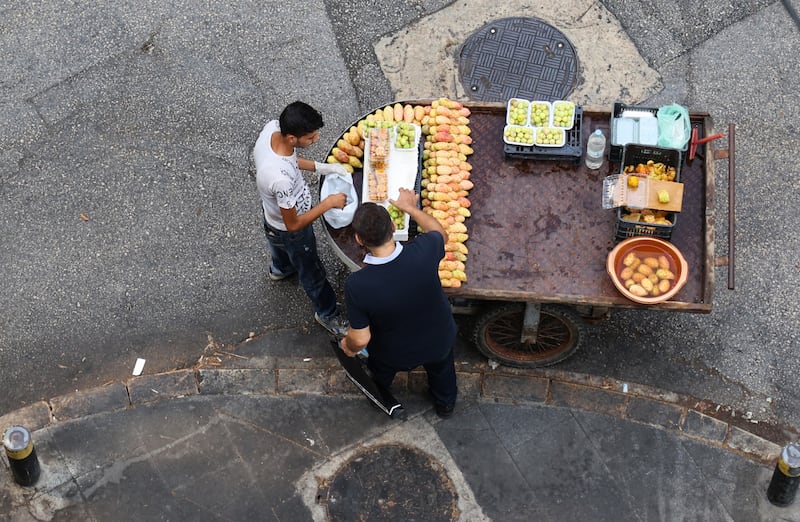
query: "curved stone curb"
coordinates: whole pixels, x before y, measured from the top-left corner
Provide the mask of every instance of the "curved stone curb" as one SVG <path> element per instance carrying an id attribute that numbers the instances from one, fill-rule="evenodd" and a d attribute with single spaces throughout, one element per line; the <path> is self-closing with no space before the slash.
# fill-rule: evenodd
<path id="1" fill-rule="evenodd" d="M 772 441 L 709 413 L 722 409 L 708 402 L 641 385 L 588 375 L 537 369 L 525 370 L 501 367 L 493 369 L 487 364 L 461 363 L 457 369 L 460 400 L 490 401 L 537 404 L 575 409 L 605 415 L 678 433 L 683 436 L 728 450 L 764 465 L 773 465 L 785 441 Z M 297 357 L 275 357 L 260 368 L 225 368 L 203 367 L 142 376 L 38 402 L 0 417 L 0 427 L 21 424 L 34 431 L 59 423 L 97 414 L 121 410 L 156 401 L 196 395 L 346 395 L 359 396 L 334 357 L 301 358 Z M 426 375 L 422 369 L 397 375 L 395 385 L 400 392 L 422 394 L 426 389 Z"/>

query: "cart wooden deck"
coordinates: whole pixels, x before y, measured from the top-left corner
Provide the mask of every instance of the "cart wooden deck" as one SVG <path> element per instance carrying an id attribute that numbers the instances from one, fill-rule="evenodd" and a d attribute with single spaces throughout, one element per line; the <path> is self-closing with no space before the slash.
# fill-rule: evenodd
<path id="1" fill-rule="evenodd" d="M 620 164 L 607 161 L 599 170 L 589 170 L 582 163 L 576 166 L 567 161 L 506 158 L 502 136 L 506 106 L 498 103 L 469 104 L 474 154 L 467 160 L 472 164 L 471 217 L 466 220 L 469 235 L 466 268 L 468 280 L 462 287 L 444 289 L 450 297 L 476 300 L 548 303 L 605 308 L 622 307 L 641 307 L 692 312 L 711 312 L 714 275 L 714 175 L 713 155 L 707 145 L 703 155 L 681 164 L 681 180 L 684 184 L 683 209 L 676 222 L 670 241 L 687 257 L 690 278 L 673 300 L 653 305 L 637 305 L 619 294 L 606 273 L 606 256 L 615 244 L 615 211 L 602 208 L 602 183 L 605 176 L 620 172 Z M 337 230 L 324 225 L 336 253 L 351 269 L 359 268 L 364 253 L 355 242 L 350 227 Z M 609 136 L 610 112 L 584 108 L 581 126 L 582 144 L 594 129 L 600 128 Z M 692 113 L 692 125 L 703 136 L 713 133 L 710 115 L 703 113 Z M 361 171 L 355 171 L 354 182 L 360 192 Z"/>

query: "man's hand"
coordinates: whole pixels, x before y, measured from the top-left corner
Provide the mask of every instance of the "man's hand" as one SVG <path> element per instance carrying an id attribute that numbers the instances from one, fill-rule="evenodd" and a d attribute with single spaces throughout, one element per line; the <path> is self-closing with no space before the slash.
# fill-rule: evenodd
<path id="1" fill-rule="evenodd" d="M 339 346 L 345 354 L 349 357 L 355 357 L 358 352 L 354 352 L 350 351 L 348 347 L 346 342 L 346 338 L 343 338 L 338 340 Z"/>
<path id="2" fill-rule="evenodd" d="M 397 200 L 390 199 L 389 202 L 399 209 L 407 213 L 414 209 L 418 208 L 417 205 L 419 197 L 414 191 L 404 188 L 400 188 Z"/>
<path id="3" fill-rule="evenodd" d="M 334 164 L 323 163 L 319 162 L 315 162 L 315 172 L 321 175 L 335 174 L 339 174 L 346 178 L 350 176 L 349 172 L 345 169 L 343 165 L 338 163 Z"/>
<path id="4" fill-rule="evenodd" d="M 417 204 L 420 197 L 410 189 L 400 188 L 397 200 L 389 200 L 389 202 L 402 211 L 406 212 L 417 224 L 421 228 L 426 232 L 436 232 L 442 235 L 445 242 L 448 240 L 448 234 L 442 225 L 437 219 L 418 208 Z"/>
<path id="5" fill-rule="evenodd" d="M 346 194 L 342 193 L 338 193 L 329 195 L 325 198 L 325 202 L 330 205 L 330 208 L 336 208 L 341 209 L 345 207 L 347 202 L 347 198 Z"/>
<path id="6" fill-rule="evenodd" d="M 363 349 L 367 347 L 371 338 L 371 332 L 369 326 L 359 329 L 349 328 L 347 336 L 339 341 L 339 345 L 347 356 L 354 357 Z"/>

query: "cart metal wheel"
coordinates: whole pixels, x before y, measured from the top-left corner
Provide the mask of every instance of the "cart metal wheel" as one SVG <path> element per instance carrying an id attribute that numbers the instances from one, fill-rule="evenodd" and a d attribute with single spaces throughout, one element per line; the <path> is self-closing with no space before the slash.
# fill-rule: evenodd
<path id="1" fill-rule="evenodd" d="M 539 367 L 555 364 L 571 356 L 578 348 L 584 334 L 582 318 L 570 308 L 557 305 L 543 305 L 539 312 L 539 319 L 535 342 L 522 342 L 522 333 L 525 314 L 525 303 L 505 303 L 493 306 L 477 318 L 474 333 L 474 341 L 479 350 L 487 357 L 508 366 L 523 368 Z"/>

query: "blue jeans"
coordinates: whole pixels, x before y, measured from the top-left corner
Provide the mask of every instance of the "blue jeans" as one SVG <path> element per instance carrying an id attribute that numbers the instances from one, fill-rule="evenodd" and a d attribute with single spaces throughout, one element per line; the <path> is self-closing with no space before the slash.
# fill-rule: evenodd
<path id="1" fill-rule="evenodd" d="M 263 222 L 271 259 L 271 269 L 274 273 L 287 274 L 298 272 L 300 281 L 313 306 L 315 312 L 324 320 L 332 319 L 337 313 L 336 295 L 326 276 L 326 271 L 318 255 L 316 240 L 312 224 L 297 232 L 289 232 L 276 229 L 269 226 L 265 219 Z"/>

